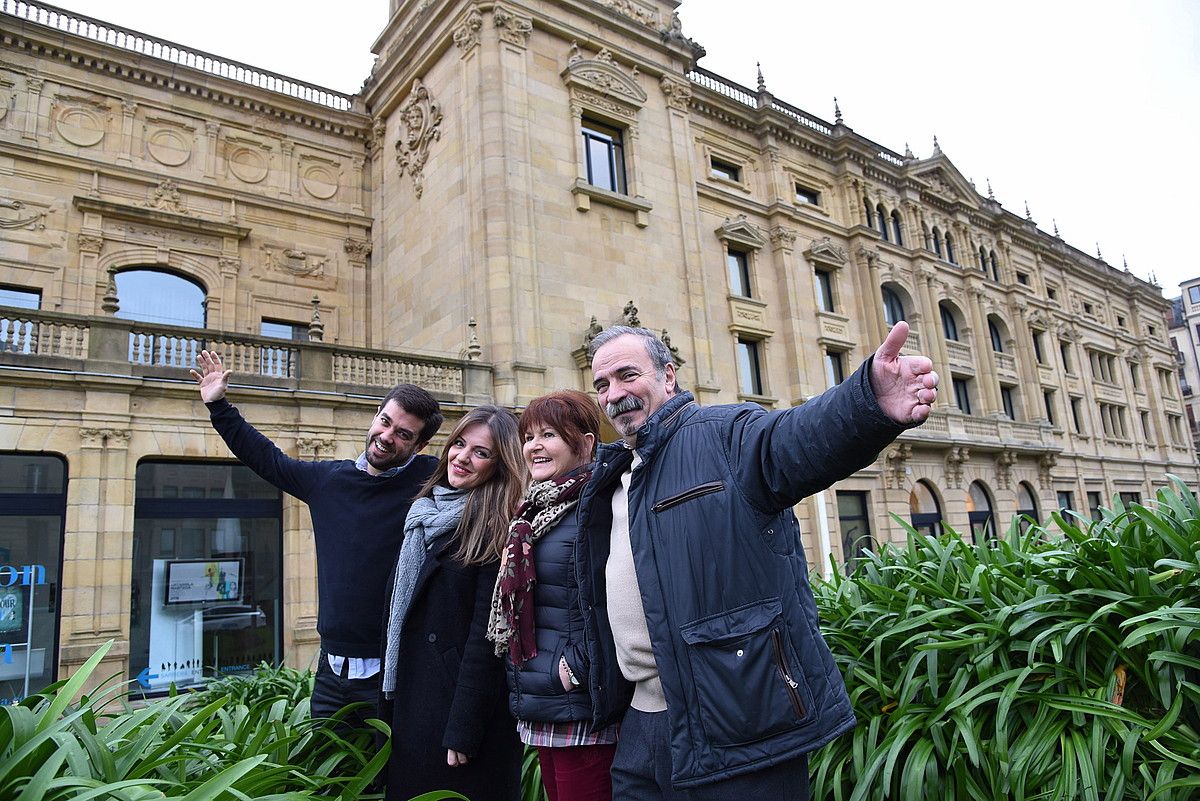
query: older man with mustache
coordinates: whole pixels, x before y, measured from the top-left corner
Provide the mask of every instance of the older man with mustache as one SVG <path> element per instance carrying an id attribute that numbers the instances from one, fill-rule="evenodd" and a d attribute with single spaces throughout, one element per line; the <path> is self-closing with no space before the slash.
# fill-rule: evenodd
<path id="1" fill-rule="evenodd" d="M 614 799 L 684 799 L 694 801 L 809 798 L 806 754 L 853 727 L 855 721 L 842 679 L 820 632 L 793 504 L 872 463 L 880 451 L 902 431 L 927 419 L 937 394 L 938 378 L 928 358 L 899 355 L 909 329 L 900 321 L 871 358 L 843 383 L 795 408 L 769 412 L 753 404 L 698 407 L 690 393 L 679 391 L 669 349 L 645 328 L 613 327 L 595 336 L 590 347 L 594 384 L 602 405 L 624 442 L 601 448 L 592 479 L 578 504 L 581 532 L 577 569 L 594 665 L 616 664 L 612 671 L 595 670 L 588 676 L 596 725 L 624 717 L 612 772 Z"/>
<path id="2" fill-rule="evenodd" d="M 217 354 L 202 350 L 196 370 L 191 370 L 214 427 L 236 457 L 265 480 L 309 505 L 316 549 L 319 609 L 317 627 L 322 642 L 311 705 L 313 717 L 329 717 L 348 704 L 359 702 L 369 704 L 353 716 L 354 724 L 379 715 L 381 634 L 385 616 L 386 580 L 400 550 L 405 519 L 414 496 L 436 467 L 436 458 L 418 454 L 444 422 L 438 402 L 426 391 L 412 384 L 397 385 L 385 396 L 367 431 L 363 453 L 356 460 L 306 461 L 291 459 L 249 423 L 225 397 L 231 375 Z"/>

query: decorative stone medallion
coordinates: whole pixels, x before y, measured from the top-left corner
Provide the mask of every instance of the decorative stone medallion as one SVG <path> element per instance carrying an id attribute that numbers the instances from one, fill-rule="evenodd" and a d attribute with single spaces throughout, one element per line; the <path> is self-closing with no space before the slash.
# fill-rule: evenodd
<path id="1" fill-rule="evenodd" d="M 160 128 L 149 135 L 146 140 L 146 150 L 151 157 L 159 163 L 168 166 L 179 166 L 187 162 L 191 156 L 192 144 L 190 138 L 186 137 L 182 131 L 170 128 Z"/>
<path id="2" fill-rule="evenodd" d="M 269 166 L 265 157 L 248 146 L 238 144 L 230 146 L 226 156 L 229 171 L 241 181 L 252 184 L 261 182 L 269 174 Z"/>
<path id="3" fill-rule="evenodd" d="M 315 198 L 324 200 L 332 198 L 336 195 L 339 182 L 338 175 L 330 165 L 324 164 L 313 164 L 303 168 L 301 175 L 301 183 L 305 191 Z"/>

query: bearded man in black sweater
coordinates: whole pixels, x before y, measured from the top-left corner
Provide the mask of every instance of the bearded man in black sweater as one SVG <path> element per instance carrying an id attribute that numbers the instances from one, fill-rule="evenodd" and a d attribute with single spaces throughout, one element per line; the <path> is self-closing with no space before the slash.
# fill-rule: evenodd
<path id="1" fill-rule="evenodd" d="M 370 704 L 346 722 L 359 725 L 367 718 L 379 716 L 381 633 L 385 615 L 386 582 L 402 544 L 404 522 L 414 496 L 438 463 L 433 456 L 417 455 L 444 422 L 438 402 L 426 391 L 412 384 L 398 384 L 384 398 L 367 433 L 364 451 L 356 460 L 302 461 L 285 456 L 273 442 L 246 422 L 236 408 L 225 399 L 231 371 L 224 369 L 218 354 L 202 350 L 196 370 L 191 370 L 214 427 L 236 457 L 264 480 L 309 505 L 316 549 L 319 609 L 317 628 L 322 643 L 311 706 L 313 717 L 329 717 L 348 704 L 361 701 Z"/>

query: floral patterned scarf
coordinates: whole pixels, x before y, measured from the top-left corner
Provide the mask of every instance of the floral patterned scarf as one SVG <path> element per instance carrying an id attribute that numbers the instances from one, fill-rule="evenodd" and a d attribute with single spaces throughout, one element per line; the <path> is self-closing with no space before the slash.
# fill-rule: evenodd
<path id="1" fill-rule="evenodd" d="M 534 634 L 533 587 L 537 580 L 532 547 L 543 535 L 551 530 L 578 501 L 580 494 L 591 476 L 590 469 L 535 483 L 529 487 L 510 527 L 493 596 L 486 637 L 495 643 L 496 655 L 501 656 L 507 651 L 514 665 L 519 666 L 538 654 Z"/>

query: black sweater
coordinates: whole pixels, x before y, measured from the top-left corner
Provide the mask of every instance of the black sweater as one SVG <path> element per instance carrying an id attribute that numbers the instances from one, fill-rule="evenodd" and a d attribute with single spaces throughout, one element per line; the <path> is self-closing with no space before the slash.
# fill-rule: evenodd
<path id="1" fill-rule="evenodd" d="M 358 470 L 353 460 L 299 461 L 287 456 L 245 420 L 234 406 L 223 398 L 208 405 L 213 426 L 237 458 L 267 482 L 309 505 L 316 548 L 319 610 L 317 627 L 323 650 L 343 657 L 377 658 L 381 651 L 381 633 L 385 615 L 386 584 L 402 543 L 404 522 L 414 495 L 436 467 L 436 458 L 419 454 L 404 470 L 386 479 Z"/>

